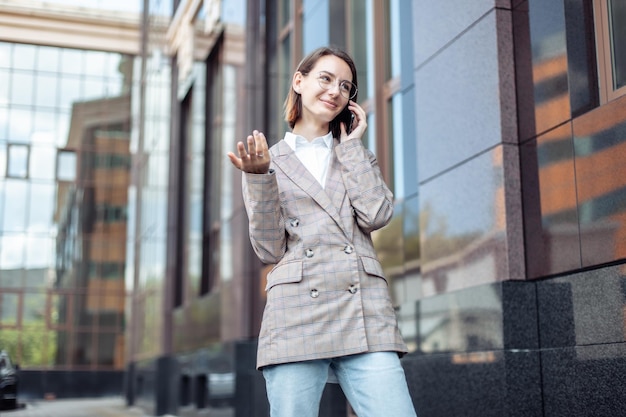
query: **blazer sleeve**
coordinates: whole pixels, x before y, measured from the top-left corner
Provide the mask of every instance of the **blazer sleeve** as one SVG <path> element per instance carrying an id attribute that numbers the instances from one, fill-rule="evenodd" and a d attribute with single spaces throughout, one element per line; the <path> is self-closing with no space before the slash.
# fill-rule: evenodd
<path id="1" fill-rule="evenodd" d="M 383 180 L 376 158 L 372 152 L 365 148 L 359 138 L 353 138 L 340 143 L 334 148 L 341 166 L 342 176 L 351 204 L 354 209 L 357 223 L 363 231 L 369 233 L 386 225 L 390 220 L 393 214 L 393 195 Z"/>
<path id="2" fill-rule="evenodd" d="M 249 221 L 249 234 L 251 243 L 255 252 L 261 261 L 268 264 L 278 263 L 286 251 L 286 236 L 284 222 L 280 205 L 278 186 L 275 171 L 271 169 L 268 174 L 258 174 L 242 173 L 242 190 L 244 203 Z"/>

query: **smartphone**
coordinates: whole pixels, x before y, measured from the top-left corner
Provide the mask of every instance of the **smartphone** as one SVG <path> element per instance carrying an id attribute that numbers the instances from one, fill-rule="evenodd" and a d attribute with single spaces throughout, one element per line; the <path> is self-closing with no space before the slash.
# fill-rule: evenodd
<path id="1" fill-rule="evenodd" d="M 346 134 L 350 134 L 352 130 L 354 118 L 354 114 L 350 111 L 348 107 L 346 105 L 346 107 L 340 114 L 339 118 L 339 122 L 343 122 L 345 124 L 346 128 Z"/>

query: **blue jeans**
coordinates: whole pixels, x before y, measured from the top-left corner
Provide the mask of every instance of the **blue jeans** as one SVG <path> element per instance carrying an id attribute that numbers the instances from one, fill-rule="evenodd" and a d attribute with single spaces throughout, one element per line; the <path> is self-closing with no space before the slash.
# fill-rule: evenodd
<path id="1" fill-rule="evenodd" d="M 329 375 L 329 368 L 334 372 L 340 385 L 350 404 L 358 417 L 416 417 L 416 413 L 410 397 L 404 372 L 397 354 L 393 352 L 374 352 L 328 359 L 324 359 L 268 366 L 263 369 L 270 408 L 270 417 L 318 417 L 321 396 Z"/>

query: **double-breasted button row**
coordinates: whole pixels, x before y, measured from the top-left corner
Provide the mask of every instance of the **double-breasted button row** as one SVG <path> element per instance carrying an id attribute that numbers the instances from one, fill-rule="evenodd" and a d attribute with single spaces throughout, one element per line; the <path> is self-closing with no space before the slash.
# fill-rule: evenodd
<path id="1" fill-rule="evenodd" d="M 353 284 L 352 284 L 348 287 L 348 291 L 352 294 L 356 294 L 358 291 L 358 286 Z M 310 296 L 313 298 L 318 298 L 320 293 L 319 292 L 317 289 L 311 289 L 310 292 Z"/>
<path id="2" fill-rule="evenodd" d="M 354 252 L 354 248 L 350 245 L 345 245 L 343 249 L 343 252 L 346 254 L 351 254 Z M 308 249 L 305 249 L 305 256 L 308 258 L 312 258 L 314 255 L 314 250 L 310 248 L 306 248 Z"/>

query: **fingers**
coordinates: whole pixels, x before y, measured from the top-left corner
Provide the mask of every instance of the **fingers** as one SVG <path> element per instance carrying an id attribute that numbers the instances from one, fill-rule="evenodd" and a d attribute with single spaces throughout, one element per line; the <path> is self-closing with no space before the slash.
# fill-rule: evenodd
<path id="1" fill-rule="evenodd" d="M 267 141 L 263 133 L 255 130 L 246 138 L 246 142 L 238 142 L 236 146 L 239 157 L 233 152 L 229 152 L 227 155 L 234 166 L 239 169 L 246 172 L 259 173 L 267 172 L 270 164 L 270 158 Z"/>

